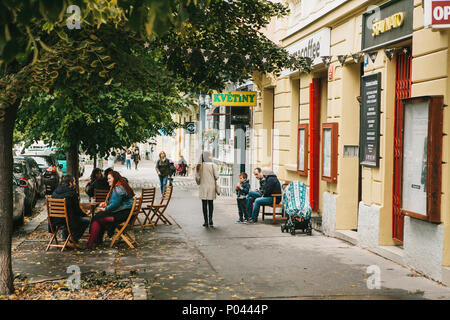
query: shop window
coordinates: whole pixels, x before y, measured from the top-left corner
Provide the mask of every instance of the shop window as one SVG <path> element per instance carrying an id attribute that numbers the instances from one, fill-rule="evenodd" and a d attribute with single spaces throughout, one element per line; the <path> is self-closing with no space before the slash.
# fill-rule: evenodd
<path id="1" fill-rule="evenodd" d="M 337 177 L 338 141 L 338 123 L 323 123 L 322 128 L 322 180 L 329 182 L 336 183 L 337 181 Z"/>
<path id="2" fill-rule="evenodd" d="M 441 197 L 441 185 L 442 179 L 441 175 L 442 149 L 443 123 L 443 96 L 427 96 L 423 97 L 406 98 L 402 100 L 403 106 L 403 135 L 402 158 L 402 190 L 401 188 L 402 197 L 401 210 L 402 214 L 415 218 L 436 223 L 441 223 L 440 209 Z"/>
<path id="3" fill-rule="evenodd" d="M 306 176 L 308 175 L 308 124 L 299 124 L 298 127 L 298 144 L 297 167 L 297 173 L 301 175 Z"/>

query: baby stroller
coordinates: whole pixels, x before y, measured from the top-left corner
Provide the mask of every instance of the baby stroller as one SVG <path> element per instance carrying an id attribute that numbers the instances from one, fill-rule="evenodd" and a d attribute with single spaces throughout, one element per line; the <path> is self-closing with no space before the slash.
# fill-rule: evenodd
<path id="1" fill-rule="evenodd" d="M 283 206 L 284 210 L 288 216 L 286 223 L 281 225 L 281 232 L 289 232 L 293 235 L 295 235 L 295 230 L 300 230 L 308 235 L 312 235 L 311 212 L 312 212 L 310 204 L 307 198 L 307 188 L 305 184 L 299 181 L 293 181 L 285 188 L 283 195 Z"/>

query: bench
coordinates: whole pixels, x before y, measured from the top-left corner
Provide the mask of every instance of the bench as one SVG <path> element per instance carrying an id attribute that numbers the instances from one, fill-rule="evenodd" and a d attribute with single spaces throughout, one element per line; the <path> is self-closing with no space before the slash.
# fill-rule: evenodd
<path id="1" fill-rule="evenodd" d="M 273 194 L 273 203 L 269 205 L 262 205 L 262 220 L 264 221 L 265 214 L 266 215 L 272 215 L 272 222 L 274 225 L 277 220 L 281 220 L 282 221 L 287 220 L 287 217 L 285 217 L 283 205 L 282 200 L 277 205 L 276 201 L 276 197 L 280 196 L 281 198 L 283 194 Z M 282 189 L 284 190 L 291 181 L 284 181 L 284 183 L 282 183 Z M 265 207 L 267 206 L 271 208 L 272 208 L 271 212 L 265 212 Z M 281 212 L 277 212 L 277 208 L 281 208 Z M 277 215 L 281 215 L 281 217 L 277 217 Z"/>

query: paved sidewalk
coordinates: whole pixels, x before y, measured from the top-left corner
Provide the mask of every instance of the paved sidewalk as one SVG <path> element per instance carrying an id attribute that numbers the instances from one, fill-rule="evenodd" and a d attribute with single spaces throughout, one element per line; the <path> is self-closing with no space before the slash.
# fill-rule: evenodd
<path id="1" fill-rule="evenodd" d="M 298 234 L 294 236 L 281 232 L 279 224 L 272 225 L 269 220 L 252 225 L 236 224 L 237 214 L 236 199 L 228 197 L 219 197 L 214 203 L 215 208 L 214 219 L 215 229 L 202 228 L 203 220 L 198 192 L 191 179 L 177 177 L 175 181 L 185 181 L 185 185 L 176 185 L 167 214 L 173 226 L 159 225 L 154 229 L 135 228 L 135 235 L 140 247 L 131 250 L 122 242 L 117 248 L 109 249 L 109 239 L 105 245 L 94 251 L 68 251 L 61 253 L 55 250 L 44 251 L 45 241 L 48 237 L 45 220 L 26 240 L 19 244 L 13 254 L 13 271 L 34 281 L 68 278 L 67 267 L 74 264 L 79 265 L 82 274 L 102 270 L 110 274 L 131 278 L 137 287 L 135 299 L 377 299 L 450 299 L 450 288 L 427 279 L 408 269 L 365 250 L 340 240 L 328 237 L 314 231 L 312 236 Z M 367 284 L 370 276 L 367 272 L 369 265 L 380 270 L 381 289 L 369 290 Z M 143 184 L 155 178 L 152 167 L 141 171 Z M 127 177 L 135 183 L 135 175 L 130 172 Z M 157 202 L 161 195 L 157 192 Z"/>

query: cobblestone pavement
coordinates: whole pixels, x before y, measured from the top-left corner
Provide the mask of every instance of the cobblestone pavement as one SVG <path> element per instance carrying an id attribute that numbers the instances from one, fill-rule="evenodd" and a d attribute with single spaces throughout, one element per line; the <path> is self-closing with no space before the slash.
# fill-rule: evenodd
<path id="1" fill-rule="evenodd" d="M 274 225 L 267 221 L 251 225 L 236 224 L 237 215 L 236 200 L 230 197 L 219 197 L 214 203 L 215 208 L 214 219 L 215 228 L 202 228 L 201 204 L 195 184 L 191 178 L 176 177 L 173 197 L 166 214 L 173 225 L 158 224 L 156 229 L 135 227 L 134 234 L 139 245 L 136 249 L 130 249 L 121 241 L 116 248 L 109 248 L 109 239 L 95 250 L 82 251 L 70 250 L 61 253 L 55 250 L 44 251 L 48 235 L 45 218 L 37 223 L 37 229 L 20 239 L 15 239 L 15 249 L 13 253 L 13 271 L 32 281 L 68 278 L 66 271 L 70 265 L 78 265 L 83 273 L 99 271 L 132 279 L 136 288 L 135 299 L 354 299 L 450 299 L 450 288 L 443 286 L 391 261 L 343 241 L 325 236 L 315 230 L 312 236 L 281 233 L 279 224 Z M 154 183 L 156 174 L 149 163 L 136 172 L 125 171 L 124 175 L 133 183 Z M 371 274 L 367 273 L 369 265 L 378 268 L 380 276 L 380 289 L 370 289 L 368 285 Z M 157 192 L 157 202 L 161 195 Z"/>

